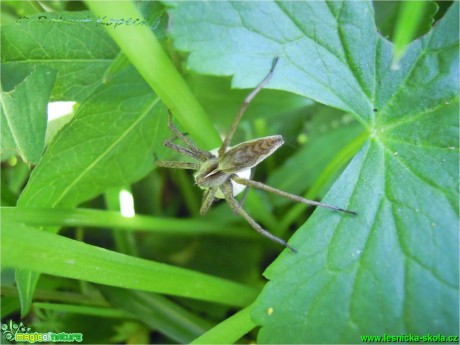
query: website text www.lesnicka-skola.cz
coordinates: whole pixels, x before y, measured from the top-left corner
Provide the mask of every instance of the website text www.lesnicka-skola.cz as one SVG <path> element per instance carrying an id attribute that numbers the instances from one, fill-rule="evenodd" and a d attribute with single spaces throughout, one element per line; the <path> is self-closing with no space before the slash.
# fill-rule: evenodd
<path id="1" fill-rule="evenodd" d="M 386 334 L 378 336 L 372 335 L 361 335 L 361 342 L 366 343 L 459 343 L 459 339 L 458 335 L 427 334 L 423 335 L 415 335 L 411 334 L 401 335 L 391 335 Z"/>

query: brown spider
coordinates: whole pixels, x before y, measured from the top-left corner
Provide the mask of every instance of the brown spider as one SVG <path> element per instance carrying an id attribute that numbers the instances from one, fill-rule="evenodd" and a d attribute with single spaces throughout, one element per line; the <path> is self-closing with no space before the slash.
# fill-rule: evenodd
<path id="1" fill-rule="evenodd" d="M 200 214 L 205 215 L 215 198 L 224 197 L 235 213 L 242 216 L 255 230 L 264 236 L 296 252 L 298 251 L 285 241 L 275 236 L 264 229 L 246 212 L 234 197 L 238 193 L 234 192 L 235 183 L 241 185 L 267 191 L 301 203 L 329 208 L 335 210 L 355 215 L 355 212 L 300 197 L 274 188 L 260 182 L 238 176 L 238 173 L 248 171 L 269 156 L 284 143 L 282 136 L 276 135 L 250 140 L 229 148 L 230 141 L 245 111 L 254 97 L 268 82 L 272 75 L 278 61 L 278 57 L 273 60 L 272 68 L 263 80 L 245 99 L 233 122 L 230 130 L 219 149 L 217 155 L 197 148 L 172 122 L 171 112 L 169 112 L 168 119 L 169 127 L 176 137 L 165 141 L 164 145 L 173 150 L 196 160 L 198 162 L 159 161 L 155 164 L 160 167 L 196 170 L 194 177 L 197 185 L 204 190 L 204 194 Z M 176 138 L 180 139 L 186 147 L 172 143 Z"/>

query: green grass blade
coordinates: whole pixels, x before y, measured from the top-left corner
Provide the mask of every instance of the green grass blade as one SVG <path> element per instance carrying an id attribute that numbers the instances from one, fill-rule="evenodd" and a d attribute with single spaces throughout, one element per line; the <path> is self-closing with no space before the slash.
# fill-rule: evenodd
<path id="1" fill-rule="evenodd" d="M 233 344 L 242 337 L 254 328 L 256 325 L 250 316 L 252 305 L 250 305 L 214 327 L 210 330 L 194 340 L 193 340 L 192 344 Z"/>
<path id="2" fill-rule="evenodd" d="M 216 223 L 198 219 L 185 219 L 169 218 L 138 215 L 130 218 L 122 216 L 119 212 L 87 209 L 68 209 L 36 208 L 2 207 L 0 209 L 3 220 L 8 221 L 19 221 L 28 225 L 43 226 L 57 226 L 61 227 L 72 226 L 77 226 L 120 229 L 132 231 L 145 231 L 163 234 L 186 236 L 216 235 L 243 238 L 257 238 L 256 234 L 246 227 L 221 224 L 216 225 Z"/>
<path id="3" fill-rule="evenodd" d="M 59 276 L 119 287 L 155 292 L 197 299 L 236 306 L 245 306 L 256 297 L 257 290 L 245 285 L 185 269 L 179 268 L 164 264 L 132 257 L 42 231 L 20 224 L 9 222 L 2 222 L 2 263 L 4 267 L 11 267 Z"/>
<path id="4" fill-rule="evenodd" d="M 101 317 L 106 318 L 134 318 L 129 314 L 124 311 L 112 308 L 103 307 L 85 306 L 66 304 L 47 303 L 37 302 L 39 303 L 34 303 L 34 307 L 48 310 L 52 310 L 67 313 L 81 314 L 85 315 Z"/>
<path id="5" fill-rule="evenodd" d="M 402 1 L 394 33 L 393 65 L 396 66 L 406 50 L 410 42 L 416 38 L 419 33 L 423 30 L 425 25 L 430 25 L 433 20 L 433 17 L 437 10 L 438 6 L 435 2 L 429 1 Z"/>
<path id="6" fill-rule="evenodd" d="M 170 338 L 180 343 L 188 343 L 211 327 L 211 323 L 197 316 L 179 305 L 160 295 L 138 291 L 133 291 L 105 286 L 97 286 L 106 299 L 114 306 L 134 317 L 154 330 L 157 330 Z"/>

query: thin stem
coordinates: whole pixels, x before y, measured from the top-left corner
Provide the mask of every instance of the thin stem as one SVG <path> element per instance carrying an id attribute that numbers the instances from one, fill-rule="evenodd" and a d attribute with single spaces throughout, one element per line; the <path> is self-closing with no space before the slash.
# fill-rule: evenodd
<path id="1" fill-rule="evenodd" d="M 155 36 L 152 30 L 146 26 L 123 25 L 122 27 L 104 26 L 108 33 L 117 44 L 139 72 L 174 115 L 199 146 L 208 150 L 218 146 L 221 142 L 219 135 L 206 113 L 194 96 Z M 86 0 L 85 3 L 96 16 L 116 18 L 139 18 L 143 17 L 132 1 L 106 1 Z"/>

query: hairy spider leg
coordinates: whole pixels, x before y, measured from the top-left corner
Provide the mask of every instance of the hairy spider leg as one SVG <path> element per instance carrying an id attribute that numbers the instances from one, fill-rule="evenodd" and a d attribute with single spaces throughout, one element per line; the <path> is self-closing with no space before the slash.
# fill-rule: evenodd
<path id="1" fill-rule="evenodd" d="M 272 187 L 257 181 L 250 180 L 238 177 L 237 175 L 232 175 L 231 179 L 237 183 L 258 189 L 270 192 L 301 203 L 317 206 L 323 207 L 338 211 L 343 212 L 354 215 L 358 215 L 356 212 L 344 209 L 328 204 L 326 204 L 306 199 L 302 197 L 288 193 L 278 189 Z"/>
<path id="2" fill-rule="evenodd" d="M 219 149 L 219 156 L 222 156 L 226 151 L 241 119 L 246 110 L 253 99 L 269 81 L 273 74 L 275 68 L 280 57 L 274 57 L 271 68 L 268 74 L 256 88 L 246 97 L 239 110 L 225 139 L 223 143 Z"/>
<path id="3" fill-rule="evenodd" d="M 164 146 L 173 150 L 184 155 L 191 157 L 197 160 L 200 160 L 195 152 L 192 151 L 179 145 L 175 144 L 171 142 L 171 139 L 169 139 L 164 142 Z"/>
<path id="4" fill-rule="evenodd" d="M 221 189 L 228 203 L 234 212 L 239 215 L 243 217 L 251 226 L 254 229 L 262 235 L 273 241 L 278 243 L 291 250 L 296 253 L 298 252 L 294 247 L 290 246 L 287 242 L 282 239 L 277 237 L 261 227 L 241 206 L 238 202 L 233 196 L 233 189 L 231 181 L 227 181 L 222 187 Z"/>
<path id="5" fill-rule="evenodd" d="M 215 194 L 216 194 L 218 188 L 210 188 L 204 192 L 203 195 L 202 206 L 201 204 L 200 213 L 201 215 L 205 215 L 212 204 L 215 198 Z"/>
<path id="6" fill-rule="evenodd" d="M 213 157 L 213 155 L 206 151 L 204 151 L 200 149 L 193 143 L 173 124 L 171 111 L 168 108 L 168 125 L 171 130 L 171 131 L 177 136 L 168 140 L 171 144 L 174 139 L 178 138 L 188 147 L 189 151 L 192 151 L 195 155 L 194 159 L 195 158 L 197 158 L 202 161 L 205 161 Z"/>
<path id="7" fill-rule="evenodd" d="M 158 161 L 154 163 L 157 167 L 170 168 L 180 169 L 197 170 L 201 167 L 199 163 L 190 162 L 174 161 Z"/>

